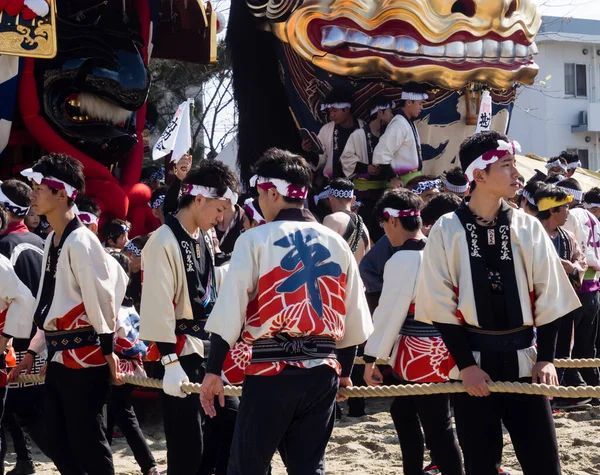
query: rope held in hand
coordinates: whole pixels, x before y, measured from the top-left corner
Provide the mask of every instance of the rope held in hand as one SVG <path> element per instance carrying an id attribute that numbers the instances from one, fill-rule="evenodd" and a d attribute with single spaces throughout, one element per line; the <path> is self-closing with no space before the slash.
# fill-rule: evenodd
<path id="1" fill-rule="evenodd" d="M 464 386 L 456 381 L 447 383 L 438 383 L 395 385 L 371 387 L 365 386 L 340 389 L 340 394 L 345 397 L 385 397 L 442 394 L 448 394 L 466 392 Z M 568 398 L 600 398 L 600 387 L 588 386 L 576 387 L 550 386 L 543 384 L 533 384 L 513 382 L 489 382 L 488 387 L 491 392 L 550 396 Z M 121 376 L 124 382 L 134 385 L 158 389 L 162 389 L 162 380 L 126 374 Z M 20 375 L 16 380 L 20 383 L 44 383 L 44 376 L 37 375 Z M 182 383 L 182 391 L 189 393 L 199 393 L 201 385 L 197 383 Z M 242 396 L 242 388 L 235 386 L 225 386 L 225 396 Z"/>

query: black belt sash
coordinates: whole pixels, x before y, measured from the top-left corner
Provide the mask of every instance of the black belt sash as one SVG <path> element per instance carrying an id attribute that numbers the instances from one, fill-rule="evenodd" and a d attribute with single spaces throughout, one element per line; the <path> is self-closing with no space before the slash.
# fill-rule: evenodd
<path id="1" fill-rule="evenodd" d="M 332 337 L 316 336 L 312 336 L 292 337 L 286 334 L 277 334 L 272 338 L 259 339 L 253 342 L 252 355 L 252 363 L 264 363 L 280 361 L 298 361 L 314 359 L 336 358 L 336 346 L 335 341 Z"/>
<path id="2" fill-rule="evenodd" d="M 497 353 L 512 352 L 528 348 L 535 345 L 536 340 L 534 330 L 532 326 L 527 326 L 505 331 L 488 331 L 475 327 L 464 325 L 468 339 L 470 350 L 482 352 L 493 352 Z"/>
<path id="3" fill-rule="evenodd" d="M 209 334 L 205 330 L 205 326 L 207 319 L 190 320 L 188 319 L 180 319 L 176 321 L 175 334 L 178 335 L 187 335 L 195 337 L 204 340 L 209 340 Z"/>
<path id="4" fill-rule="evenodd" d="M 406 320 L 401 329 L 400 334 L 405 336 L 416 337 L 441 337 L 441 334 L 436 330 L 434 326 L 423 322 L 418 321 L 414 319 L 414 314 L 409 313 Z"/>
<path id="5" fill-rule="evenodd" d="M 48 356 L 48 361 L 51 361 L 53 356 L 57 351 L 61 351 L 81 348 L 89 346 L 94 346 L 100 344 L 99 338 L 92 326 L 75 329 L 76 330 L 54 331 L 45 331 L 45 336 L 49 355 Z"/>

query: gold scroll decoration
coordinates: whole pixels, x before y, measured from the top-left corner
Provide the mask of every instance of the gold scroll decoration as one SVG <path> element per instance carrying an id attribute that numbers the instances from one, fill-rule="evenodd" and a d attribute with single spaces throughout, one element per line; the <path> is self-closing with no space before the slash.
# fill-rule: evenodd
<path id="1" fill-rule="evenodd" d="M 49 13 L 43 17 L 37 17 L 31 20 L 26 20 L 20 14 L 14 17 L 9 15 L 4 11 L 0 13 L 0 54 L 18 56 L 50 59 L 56 56 L 57 52 L 56 17 L 56 7 L 55 0 L 49 0 Z"/>
<path id="2" fill-rule="evenodd" d="M 353 77 L 378 77 L 401 83 L 410 81 L 427 82 L 448 89 L 461 89 L 473 81 L 500 89 L 510 89 L 515 83 L 532 84 L 539 69 L 532 58 L 538 52 L 534 41 L 541 24 L 541 17 L 534 0 L 475 0 L 467 2 L 454 2 L 447 0 L 306 0 L 299 6 L 293 1 L 270 0 L 253 0 L 248 3 L 254 13 L 280 40 L 289 44 L 297 54 L 330 73 Z M 274 21 L 265 13 L 277 3 L 291 4 L 293 10 L 284 21 Z"/>

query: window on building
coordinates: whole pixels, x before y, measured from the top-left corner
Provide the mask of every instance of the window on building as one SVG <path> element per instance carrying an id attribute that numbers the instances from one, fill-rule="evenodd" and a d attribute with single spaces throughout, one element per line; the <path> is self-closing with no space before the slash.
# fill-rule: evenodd
<path id="1" fill-rule="evenodd" d="M 582 168 L 589 169 L 589 153 L 588 149 L 576 149 L 570 148 L 566 150 L 568 152 L 577 154 L 582 165 Z"/>
<path id="2" fill-rule="evenodd" d="M 585 64 L 565 63 L 565 95 L 568 95 L 578 97 L 587 97 L 587 67 Z"/>

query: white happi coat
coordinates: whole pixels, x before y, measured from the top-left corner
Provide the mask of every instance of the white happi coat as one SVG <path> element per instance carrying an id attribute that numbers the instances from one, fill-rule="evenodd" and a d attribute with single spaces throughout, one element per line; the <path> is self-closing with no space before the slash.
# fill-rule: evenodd
<path id="1" fill-rule="evenodd" d="M 429 234 L 417 290 L 416 307 L 416 319 L 428 323 L 436 322 L 446 324 L 461 325 L 465 323 L 472 326 L 481 327 L 478 321 L 469 256 L 475 249 L 469 249 L 463 225 L 456 213 L 450 213 L 439 219 Z M 581 306 L 550 239 L 539 221 L 535 218 L 521 212 L 513 212 L 509 230 L 504 231 L 510 233 L 511 247 L 523 319 L 523 326 L 541 326 L 552 322 Z M 535 346 L 518 351 L 519 377 L 530 377 L 537 353 Z M 451 379 L 460 379 L 460 370 L 455 366 L 450 373 Z M 480 361 L 479 352 L 473 352 L 476 363 Z"/>
<path id="2" fill-rule="evenodd" d="M 185 269 L 185 265 L 179 243 L 170 226 L 162 225 L 153 233 L 142 251 L 142 270 L 143 274 L 142 293 L 140 312 L 140 339 L 149 342 L 159 342 L 179 344 L 176 352 L 180 357 L 196 353 L 204 358 L 204 345 L 201 339 L 191 335 L 176 335 L 175 330 L 177 319 L 195 320 L 190 299 Z"/>
<path id="3" fill-rule="evenodd" d="M 128 280 L 127 276 L 116 260 L 106 253 L 97 237 L 82 224 L 70 232 L 63 244 L 56 267 L 54 296 L 43 325 L 43 331 L 66 331 L 91 326 L 98 335 L 113 333 L 118 312 L 126 291 Z M 105 365 L 105 359 L 99 346 L 88 347 L 59 351 L 54 354 L 52 361 L 60 363 L 72 368 L 84 368 Z M 51 245 L 55 233 L 51 232 L 47 238 L 45 246 L 41 279 L 37 297 L 36 308 L 40 305 L 44 283 L 44 277 Z M 39 335 L 30 343 L 30 348 L 39 353 L 44 347 L 44 340 Z"/>
<path id="4" fill-rule="evenodd" d="M 220 288 L 219 296 L 205 327 L 206 331 L 220 335 L 233 348 L 229 357 L 244 374 L 274 375 L 279 373 L 286 364 L 307 368 L 327 364 L 339 371 L 339 364 L 336 360 L 326 359 L 250 364 L 252 343 L 259 339 L 270 338 L 279 333 L 285 333 L 293 337 L 311 335 L 327 336 L 335 339 L 338 349 L 364 343 L 372 331 L 372 323 L 356 262 L 346 242 L 335 232 L 316 222 L 290 221 L 275 221 L 250 230 L 238 237 L 228 271 Z M 223 376 L 228 378 L 227 361 Z M 234 346 L 240 337 L 243 341 Z"/>
<path id="5" fill-rule="evenodd" d="M 361 119 L 357 119 L 358 125 L 358 129 L 351 134 L 341 155 L 340 158 L 345 176 L 350 177 L 353 173 L 355 164 L 360 160 L 363 163 L 368 163 L 368 158 L 366 144 L 366 139 L 363 131 L 364 123 Z M 318 137 L 323 147 L 325 153 L 319 156 L 319 162 L 317 169 L 323 169 L 323 174 L 331 178 L 333 174 L 334 133 L 335 123 L 332 121 L 324 125 L 319 132 Z M 346 162 L 341 158 L 346 157 Z M 350 145 L 351 150 L 347 149 Z"/>
<path id="6" fill-rule="evenodd" d="M 26 285 L 20 280 L 15 272 L 10 260 L 3 255 L 0 255 L 0 333 L 4 333 L 16 338 L 23 338 L 28 339 L 31 333 L 33 320 L 33 315 L 35 308 L 35 299 Z"/>
<path id="7" fill-rule="evenodd" d="M 373 154 L 373 165 L 390 165 L 397 176 L 401 176 L 419 169 L 420 164 L 418 151 L 421 147 L 420 139 L 417 131 L 416 134 L 417 140 L 415 140 L 415 135 L 411 126 L 406 118 L 400 114 L 396 114 L 388 125 L 385 131 L 381 136 Z"/>

